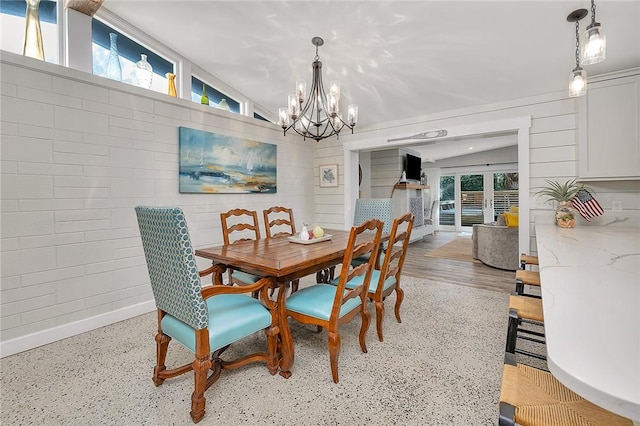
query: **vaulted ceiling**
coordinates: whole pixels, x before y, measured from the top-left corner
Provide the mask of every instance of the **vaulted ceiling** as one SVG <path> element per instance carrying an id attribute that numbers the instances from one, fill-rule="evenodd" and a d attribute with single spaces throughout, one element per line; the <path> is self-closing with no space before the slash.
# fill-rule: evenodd
<path id="1" fill-rule="evenodd" d="M 332 79 L 341 79 L 343 110 L 349 102 L 359 104 L 360 127 L 460 108 L 509 100 L 558 91 L 566 91 L 569 73 L 575 66 L 575 25 L 566 21 L 567 14 L 578 8 L 590 9 L 590 1 L 242 1 L 153 1 L 106 0 L 102 6 L 171 48 L 257 103 L 274 121 L 279 107 L 286 105 L 287 95 L 293 92 L 296 79 L 311 80 L 311 66 L 315 53 L 311 38 L 319 35 L 326 42 L 319 50 L 325 84 Z M 607 33 L 607 57 L 605 62 L 584 67 L 592 75 L 640 66 L 640 1 L 597 0 L 596 17 Z M 589 16 L 581 22 L 581 30 L 589 24 Z"/>
<path id="2" fill-rule="evenodd" d="M 360 120 L 356 130 L 379 123 L 401 120 L 444 111 L 556 92 L 567 92 L 569 72 L 575 67 L 575 25 L 565 19 L 575 9 L 590 8 L 590 1 L 515 0 L 499 1 L 270 1 L 105 0 L 103 7 L 185 57 L 253 101 L 267 118 L 276 120 L 278 108 L 286 105 L 287 96 L 294 91 L 295 81 L 301 78 L 311 83 L 311 66 L 315 53 L 311 38 L 321 36 L 325 43 L 319 50 L 325 84 L 334 79 L 341 80 L 342 110 L 349 103 L 358 103 Z M 601 74 L 640 66 L 640 0 L 622 1 L 596 0 L 596 17 L 607 34 L 607 57 L 604 62 L 584 67 L 589 75 Z M 517 144 L 515 135 L 496 138 L 450 140 L 410 147 L 425 158 L 436 160 L 469 153 L 471 145 L 476 152 Z M 590 22 L 590 15 L 580 22 L 581 33 Z"/>

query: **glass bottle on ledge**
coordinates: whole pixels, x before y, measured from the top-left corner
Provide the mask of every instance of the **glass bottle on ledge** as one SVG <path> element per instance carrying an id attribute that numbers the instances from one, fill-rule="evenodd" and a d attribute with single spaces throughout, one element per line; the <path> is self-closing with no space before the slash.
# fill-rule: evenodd
<path id="1" fill-rule="evenodd" d="M 23 50 L 23 55 L 29 57 L 39 59 L 44 61 L 44 53 L 39 14 L 39 8 L 40 0 L 26 0 L 27 4 L 25 18 L 25 34 Z"/>
<path id="2" fill-rule="evenodd" d="M 218 108 L 221 109 L 228 111 L 231 111 L 230 107 L 227 102 L 225 98 L 222 98 L 218 105 Z"/>
<path id="3" fill-rule="evenodd" d="M 176 75 L 172 73 L 166 73 L 166 77 L 168 80 L 168 95 L 173 97 L 177 97 L 177 92 L 175 82 Z"/>
<path id="4" fill-rule="evenodd" d="M 201 99 L 201 104 L 205 105 L 209 105 L 210 104 L 209 99 L 206 92 L 206 84 L 203 83 L 203 89 Z"/>
<path id="5" fill-rule="evenodd" d="M 118 50 L 117 45 L 117 33 L 109 33 L 110 40 L 110 44 L 109 55 L 106 72 L 106 77 L 114 80 L 121 81 L 122 79 L 122 70 L 119 58 Z"/>
<path id="6" fill-rule="evenodd" d="M 141 54 L 141 59 L 136 64 L 136 69 L 135 69 L 137 81 L 138 86 L 148 89 L 151 88 L 153 73 L 153 69 L 151 65 L 147 60 L 147 54 Z"/>

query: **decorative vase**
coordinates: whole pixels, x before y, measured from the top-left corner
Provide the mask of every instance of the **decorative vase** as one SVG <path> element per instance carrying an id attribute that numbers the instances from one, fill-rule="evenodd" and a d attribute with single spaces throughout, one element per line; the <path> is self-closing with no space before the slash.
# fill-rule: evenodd
<path id="1" fill-rule="evenodd" d="M 558 227 L 565 228 L 571 228 L 575 227 L 575 212 L 570 201 L 562 201 L 559 202 L 555 212 L 556 224 Z"/>
<path id="2" fill-rule="evenodd" d="M 177 97 L 177 92 L 175 83 L 175 79 L 176 75 L 172 73 L 166 73 L 166 77 L 168 80 L 168 95 L 173 97 Z"/>
<path id="3" fill-rule="evenodd" d="M 39 8 L 40 0 L 26 0 L 27 5 L 25 17 L 26 24 L 25 29 L 25 35 L 23 51 L 23 55 L 29 57 L 39 59 L 44 61 L 44 54 L 39 14 Z"/>
<path id="4" fill-rule="evenodd" d="M 231 111 L 230 107 L 227 102 L 225 98 L 222 98 L 218 105 L 219 110 L 220 109 L 222 109 L 227 111 Z"/>
<path id="5" fill-rule="evenodd" d="M 203 82 L 203 89 L 201 99 L 201 104 L 208 105 L 209 105 L 209 99 L 206 93 L 206 86 Z"/>
<path id="6" fill-rule="evenodd" d="M 122 70 L 119 57 L 117 45 L 117 33 L 109 33 L 110 41 L 109 58 L 108 58 L 106 74 L 107 78 L 119 81 L 123 80 L 122 79 Z"/>
<path id="7" fill-rule="evenodd" d="M 138 86 L 148 89 L 151 87 L 153 74 L 153 69 L 151 65 L 147 60 L 147 54 L 141 54 L 141 60 L 136 63 L 136 74 L 137 82 Z"/>

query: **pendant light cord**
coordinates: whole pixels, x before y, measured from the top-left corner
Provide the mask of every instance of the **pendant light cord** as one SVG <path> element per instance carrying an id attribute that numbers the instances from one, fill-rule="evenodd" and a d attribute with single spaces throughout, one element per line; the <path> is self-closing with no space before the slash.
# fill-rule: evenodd
<path id="1" fill-rule="evenodd" d="M 575 31 L 576 37 L 576 49 L 575 53 L 576 65 L 576 69 L 580 69 L 580 50 L 579 35 L 580 37 L 579 30 L 579 20 L 576 20 L 576 33 Z"/>
<path id="2" fill-rule="evenodd" d="M 595 26 L 596 22 L 596 17 L 595 19 L 596 13 L 596 8 L 595 1 L 593 0 L 591 0 L 591 25 L 589 26 Z"/>

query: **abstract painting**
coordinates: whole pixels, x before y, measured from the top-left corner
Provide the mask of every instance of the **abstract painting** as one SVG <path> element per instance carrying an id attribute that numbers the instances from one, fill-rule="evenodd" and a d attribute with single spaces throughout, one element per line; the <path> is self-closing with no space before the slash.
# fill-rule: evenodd
<path id="1" fill-rule="evenodd" d="M 179 126 L 179 193 L 277 193 L 277 145 L 237 138 Z"/>

